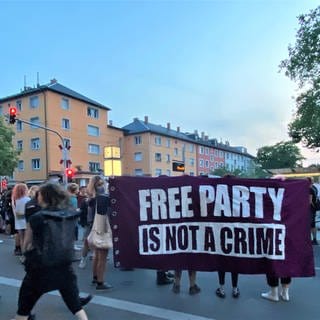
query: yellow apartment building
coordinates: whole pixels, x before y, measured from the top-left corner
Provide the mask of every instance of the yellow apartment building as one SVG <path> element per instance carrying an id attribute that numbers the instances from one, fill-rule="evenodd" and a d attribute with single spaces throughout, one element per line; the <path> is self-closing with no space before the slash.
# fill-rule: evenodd
<path id="1" fill-rule="evenodd" d="M 30 184 L 42 182 L 53 176 L 62 174 L 64 169 L 61 161 L 63 157 L 61 149 L 62 143 L 69 148 L 65 155 L 72 162 L 71 167 L 76 168 L 75 180 L 82 185 L 86 184 L 89 178 L 103 170 L 104 156 L 104 148 L 108 146 L 121 146 L 123 142 L 123 130 L 108 124 L 108 107 L 84 96 L 60 84 L 54 79 L 47 85 L 39 85 L 35 88 L 26 88 L 19 93 L 0 99 L 0 106 L 3 114 L 8 113 L 9 107 L 14 105 L 17 109 L 17 120 L 14 125 L 16 134 L 14 138 L 14 145 L 21 151 L 19 163 L 12 177 L 14 181 L 23 181 Z M 51 129 L 55 132 L 36 127 L 35 124 Z"/>
<path id="2" fill-rule="evenodd" d="M 121 128 L 124 130 L 123 165 L 122 169 L 124 174 L 137 176 L 138 175 L 157 176 L 162 175 L 175 176 L 185 174 L 192 175 L 196 175 L 196 146 L 193 139 L 188 138 L 185 133 L 180 132 L 180 127 L 176 130 L 172 130 L 169 122 L 166 127 L 150 123 L 147 115 L 143 121 L 136 118 L 129 124 Z"/>

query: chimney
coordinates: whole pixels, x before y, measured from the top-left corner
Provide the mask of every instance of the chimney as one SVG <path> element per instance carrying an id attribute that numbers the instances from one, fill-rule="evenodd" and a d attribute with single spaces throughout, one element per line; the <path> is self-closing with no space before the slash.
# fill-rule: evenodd
<path id="1" fill-rule="evenodd" d="M 204 140 L 204 132 L 201 132 L 201 139 Z"/>
<path id="2" fill-rule="evenodd" d="M 167 129 L 170 130 L 171 128 L 169 121 L 167 124 Z"/>
<path id="3" fill-rule="evenodd" d="M 177 132 L 180 132 L 180 127 L 178 125 L 177 130 Z"/>
<path id="4" fill-rule="evenodd" d="M 205 141 L 208 141 L 208 135 L 205 135 L 204 137 Z"/>
<path id="5" fill-rule="evenodd" d="M 148 121 L 148 116 L 145 116 L 144 119 L 144 121 L 147 125 Z"/>
<path id="6" fill-rule="evenodd" d="M 195 136 L 198 136 L 198 130 L 195 129 L 194 132 Z"/>
<path id="7" fill-rule="evenodd" d="M 50 84 L 53 84 L 57 83 L 57 80 L 54 78 L 50 80 Z"/>
<path id="8" fill-rule="evenodd" d="M 133 117 L 133 120 L 134 122 L 139 120 L 138 119 L 136 116 L 134 119 Z"/>

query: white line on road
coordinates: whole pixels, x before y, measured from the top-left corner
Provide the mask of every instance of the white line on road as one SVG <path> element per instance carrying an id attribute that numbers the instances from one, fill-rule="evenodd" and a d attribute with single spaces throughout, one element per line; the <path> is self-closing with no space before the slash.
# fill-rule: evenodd
<path id="1" fill-rule="evenodd" d="M 91 302 L 98 305 L 112 308 L 149 316 L 167 320 L 175 319 L 176 320 L 216 320 L 214 319 L 190 314 L 167 309 L 136 303 L 123 300 L 105 297 L 103 296 L 95 295 Z M 20 280 L 0 276 L 0 284 L 19 288 L 21 284 Z M 48 293 L 54 296 L 59 295 L 58 291 Z M 88 293 L 81 292 L 81 295 L 87 295 Z"/>

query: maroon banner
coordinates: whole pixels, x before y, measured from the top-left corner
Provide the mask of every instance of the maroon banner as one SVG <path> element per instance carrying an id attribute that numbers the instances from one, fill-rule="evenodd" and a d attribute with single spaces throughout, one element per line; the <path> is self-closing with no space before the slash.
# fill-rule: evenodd
<path id="1" fill-rule="evenodd" d="M 180 177 L 119 177 L 111 178 L 109 187 L 112 206 L 111 222 L 113 230 L 114 244 L 114 261 L 116 267 L 162 269 L 172 270 L 177 269 L 205 271 L 221 270 L 246 274 L 267 274 L 290 277 L 314 276 L 314 263 L 312 246 L 310 238 L 309 183 L 306 179 L 295 180 L 216 178 L 182 176 Z"/>

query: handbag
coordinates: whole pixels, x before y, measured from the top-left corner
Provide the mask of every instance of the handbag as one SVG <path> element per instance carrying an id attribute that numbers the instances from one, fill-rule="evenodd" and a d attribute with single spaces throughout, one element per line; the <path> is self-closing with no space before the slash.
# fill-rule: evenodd
<path id="1" fill-rule="evenodd" d="M 97 204 L 96 206 L 95 215 L 93 225 L 91 230 L 87 238 L 88 244 L 93 247 L 101 249 L 108 249 L 113 247 L 112 236 L 112 232 L 108 216 L 106 215 L 101 215 L 97 213 Z"/>

